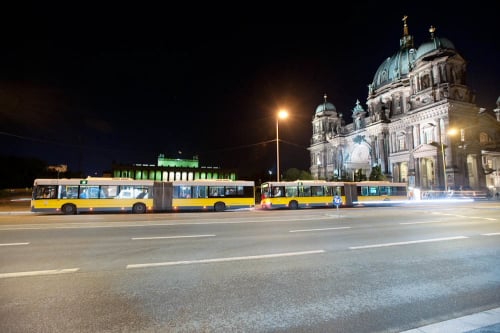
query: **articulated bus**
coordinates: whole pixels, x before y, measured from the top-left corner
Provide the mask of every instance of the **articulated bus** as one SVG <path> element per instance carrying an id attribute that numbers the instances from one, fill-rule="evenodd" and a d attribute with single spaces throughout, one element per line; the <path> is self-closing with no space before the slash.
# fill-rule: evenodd
<path id="1" fill-rule="evenodd" d="M 401 183 L 385 181 L 362 181 L 353 183 L 356 187 L 355 196 L 353 196 L 352 200 L 354 204 L 373 203 L 380 201 L 395 201 L 408 200 L 408 187 L 406 183 Z"/>
<path id="2" fill-rule="evenodd" d="M 124 178 L 89 177 L 85 179 L 36 179 L 34 183 L 31 204 L 31 212 L 37 212 L 75 214 L 83 212 L 127 212 L 136 213 L 174 211 L 214 211 L 218 212 L 231 209 L 251 208 L 255 206 L 255 186 L 253 181 L 237 180 L 215 180 L 165 181 L 139 180 Z"/>
<path id="3" fill-rule="evenodd" d="M 238 180 L 224 180 L 203 180 L 181 181 L 173 181 L 172 207 L 164 207 L 164 209 L 177 211 L 188 210 L 206 210 L 219 212 L 229 209 L 234 209 L 251 208 L 255 206 L 255 186 L 254 181 Z"/>
<path id="4" fill-rule="evenodd" d="M 267 209 L 287 208 L 291 209 L 315 207 L 334 207 L 333 198 L 336 194 L 340 196 L 344 207 L 372 203 L 403 200 L 407 200 L 407 183 L 395 183 L 387 181 L 338 182 L 315 180 L 298 180 L 293 182 L 282 181 L 278 182 L 272 181 L 261 184 L 261 207 Z"/>
<path id="5" fill-rule="evenodd" d="M 271 209 L 286 208 L 293 209 L 319 207 L 334 207 L 333 202 L 333 198 L 336 194 L 340 196 L 344 205 L 346 202 L 346 194 L 344 182 L 333 182 L 321 180 L 298 180 L 296 181 L 279 181 L 281 182 L 272 181 L 266 182 L 261 184 L 261 207 L 265 209 Z"/>

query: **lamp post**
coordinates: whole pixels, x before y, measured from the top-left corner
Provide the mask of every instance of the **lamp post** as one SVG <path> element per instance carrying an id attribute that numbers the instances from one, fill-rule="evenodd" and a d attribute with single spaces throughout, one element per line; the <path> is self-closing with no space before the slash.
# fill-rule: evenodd
<path id="1" fill-rule="evenodd" d="M 277 115 L 276 122 L 276 144 L 277 164 L 277 171 L 276 175 L 277 177 L 277 181 L 281 180 L 280 179 L 280 164 L 279 145 L 279 119 L 284 119 L 288 117 L 288 112 L 285 110 L 280 110 Z"/>
<path id="2" fill-rule="evenodd" d="M 445 157 L 444 147 L 444 143 L 442 142 L 441 142 L 441 146 L 442 158 L 443 166 L 444 184 L 444 191 L 446 192 L 448 187 L 447 184 L 446 166 Z"/>

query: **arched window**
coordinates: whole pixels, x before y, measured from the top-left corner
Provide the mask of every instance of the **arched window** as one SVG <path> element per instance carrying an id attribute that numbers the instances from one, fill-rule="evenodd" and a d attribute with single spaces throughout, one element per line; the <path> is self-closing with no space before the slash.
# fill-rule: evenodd
<path id="1" fill-rule="evenodd" d="M 422 142 L 424 144 L 429 144 L 435 141 L 434 137 L 435 126 L 432 124 L 426 124 L 422 129 L 422 135 L 423 133 Z"/>
<path id="2" fill-rule="evenodd" d="M 488 143 L 490 140 L 488 134 L 485 132 L 481 132 L 479 136 L 479 139 L 481 144 Z"/>
<path id="3" fill-rule="evenodd" d="M 397 134 L 397 150 L 399 151 L 403 151 L 407 149 L 406 140 L 406 134 L 403 132 L 401 132 Z"/>

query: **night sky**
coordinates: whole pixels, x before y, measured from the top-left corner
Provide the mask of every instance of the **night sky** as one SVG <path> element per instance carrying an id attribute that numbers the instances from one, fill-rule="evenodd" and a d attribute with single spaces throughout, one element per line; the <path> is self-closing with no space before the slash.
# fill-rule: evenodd
<path id="1" fill-rule="evenodd" d="M 111 168 L 112 162 L 155 164 L 159 154 L 179 158 L 199 157 L 201 165 L 240 169 L 240 178 L 249 178 L 276 168 L 276 112 L 283 107 L 290 112 L 289 118 L 280 122 L 280 169 L 297 168 L 308 171 L 312 118 L 325 93 L 348 122 L 357 98 L 366 109 L 367 88 L 380 64 L 398 51 L 403 29 L 402 16 L 408 15 L 408 26 L 417 46 L 429 39 L 428 27 L 436 26 L 436 36 L 448 38 L 467 61 L 467 84 L 475 90 L 477 106 L 493 109 L 500 94 L 499 45 L 500 26 L 493 2 L 476 1 L 464 6 L 444 1 L 408 6 L 348 5 L 333 11 L 320 7 L 269 11 L 264 7 L 250 11 L 226 13 L 210 7 L 216 14 L 200 12 L 149 7 L 114 8 L 26 8 L 3 12 L 0 58 L 0 154 L 39 158 L 51 164 L 67 164 L 72 171 L 82 170 L 85 175 L 100 175 Z"/>

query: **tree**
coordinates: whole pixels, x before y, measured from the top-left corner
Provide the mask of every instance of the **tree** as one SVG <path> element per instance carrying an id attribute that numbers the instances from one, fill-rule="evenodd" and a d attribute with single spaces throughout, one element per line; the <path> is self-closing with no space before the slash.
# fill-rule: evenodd
<path id="1" fill-rule="evenodd" d="M 369 180 L 375 180 L 373 181 L 382 180 L 386 180 L 386 178 L 384 174 L 382 173 L 380 165 L 375 165 L 377 166 L 372 167 L 371 174 L 370 172 Z"/>
<path id="2" fill-rule="evenodd" d="M 355 172 L 354 179 L 356 181 L 364 181 L 366 180 L 366 176 L 367 175 L 363 174 L 363 169 L 359 169 Z"/>
<path id="3" fill-rule="evenodd" d="M 283 180 L 288 181 L 294 181 L 299 179 L 302 180 L 312 180 L 313 178 L 310 172 L 304 170 L 300 170 L 296 168 L 290 168 L 284 172 L 283 179 Z"/>

